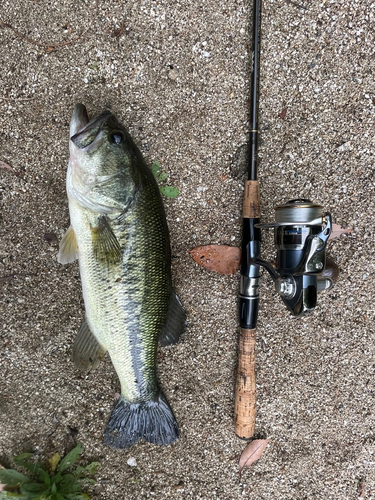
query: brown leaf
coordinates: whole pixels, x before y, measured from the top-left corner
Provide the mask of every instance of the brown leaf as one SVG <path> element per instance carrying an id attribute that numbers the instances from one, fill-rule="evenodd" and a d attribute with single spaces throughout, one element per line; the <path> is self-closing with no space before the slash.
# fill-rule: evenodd
<path id="1" fill-rule="evenodd" d="M 120 28 L 114 30 L 112 34 L 112 37 L 116 37 L 119 38 L 124 32 L 124 23 L 123 21 L 120 27 Z"/>
<path id="2" fill-rule="evenodd" d="M 173 489 L 176 490 L 183 489 L 184 487 L 184 483 L 181 479 L 178 484 L 173 486 Z"/>
<path id="3" fill-rule="evenodd" d="M 365 484 L 366 484 L 364 479 L 363 478 L 359 481 L 358 486 L 359 499 L 360 498 L 364 498 L 365 496 Z"/>
<path id="4" fill-rule="evenodd" d="M 239 469 L 240 474 L 245 467 L 248 467 L 262 456 L 263 452 L 267 445 L 270 439 L 263 439 L 261 440 L 255 440 L 249 443 L 243 452 L 240 458 L 239 465 L 240 471 Z"/>
<path id="5" fill-rule="evenodd" d="M 16 173 L 14 169 L 11 166 L 0 160 L 0 168 L 6 169 L 12 172 L 12 173 Z"/>
<path id="6" fill-rule="evenodd" d="M 287 108 L 283 108 L 283 110 L 279 114 L 278 116 L 283 120 L 284 120 L 287 112 Z"/>
<path id="7" fill-rule="evenodd" d="M 322 272 L 322 276 L 330 278 L 333 282 L 334 283 L 337 281 L 340 271 L 339 267 L 331 257 L 327 257 L 326 260 L 326 265 L 324 271 Z"/>
<path id="8" fill-rule="evenodd" d="M 25 173 L 25 170 L 22 166 L 20 170 L 21 171 L 19 171 L 14 170 L 14 168 L 2 161 L 0 161 L 0 168 L 2 168 L 10 171 L 14 174 L 19 177 L 23 177 Z M 21 98 L 16 100 L 25 100 Z M 29 98 L 25 99 L 28 100 L 28 99 Z"/>
<path id="9" fill-rule="evenodd" d="M 225 245 L 207 245 L 205 246 L 197 247 L 189 251 L 190 254 L 195 261 L 200 265 L 210 270 L 223 274 L 228 274 L 226 275 L 234 274 L 238 268 L 240 263 L 241 251 L 239 248 Z"/>
<path id="10" fill-rule="evenodd" d="M 336 224 L 332 224 L 332 229 L 330 237 L 330 239 L 333 239 L 338 237 L 342 234 L 347 233 L 352 233 L 352 230 L 350 229 L 345 229 Z"/>
<path id="11" fill-rule="evenodd" d="M 44 235 L 44 239 L 50 243 L 58 243 L 59 241 L 56 235 L 57 234 L 51 233 L 45 233 Z"/>

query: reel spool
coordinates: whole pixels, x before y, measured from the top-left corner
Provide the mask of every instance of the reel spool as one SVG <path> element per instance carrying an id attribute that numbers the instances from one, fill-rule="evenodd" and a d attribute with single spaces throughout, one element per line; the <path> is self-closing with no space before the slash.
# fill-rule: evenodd
<path id="1" fill-rule="evenodd" d="M 325 269 L 326 261 L 326 247 L 328 239 L 331 233 L 332 225 L 331 217 L 329 213 L 324 214 L 322 206 L 305 199 L 296 199 L 275 207 L 276 214 L 275 222 L 267 224 L 256 224 L 257 228 L 274 228 L 274 239 L 277 252 L 275 268 L 271 263 L 256 259 L 255 263 L 261 265 L 269 272 L 275 283 L 275 289 L 293 315 L 300 316 L 313 311 L 317 302 L 317 293 L 331 287 L 333 283 L 331 279 L 322 275 Z"/>

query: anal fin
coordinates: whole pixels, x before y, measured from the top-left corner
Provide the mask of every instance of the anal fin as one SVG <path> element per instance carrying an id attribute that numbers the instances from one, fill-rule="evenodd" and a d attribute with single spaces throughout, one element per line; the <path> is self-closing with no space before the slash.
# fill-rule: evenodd
<path id="1" fill-rule="evenodd" d="M 182 305 L 180 300 L 174 291 L 172 292 L 166 322 L 159 340 L 161 346 L 164 346 L 176 344 L 184 331 L 186 326 L 186 313 Z"/>
<path id="2" fill-rule="evenodd" d="M 77 258 L 78 254 L 78 247 L 76 237 L 72 226 L 70 226 L 62 238 L 59 245 L 59 250 L 57 258 L 58 262 L 62 264 L 66 264 L 74 262 Z"/>
<path id="3" fill-rule="evenodd" d="M 91 331 L 85 318 L 79 329 L 73 348 L 73 360 L 77 368 L 83 371 L 95 369 L 103 358 L 107 350 L 100 344 Z"/>

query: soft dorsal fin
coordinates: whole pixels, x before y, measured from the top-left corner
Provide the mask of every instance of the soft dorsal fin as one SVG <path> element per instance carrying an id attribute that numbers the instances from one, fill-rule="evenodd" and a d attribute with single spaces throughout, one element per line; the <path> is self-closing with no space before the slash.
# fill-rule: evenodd
<path id="1" fill-rule="evenodd" d="M 73 348 L 73 360 L 77 368 L 83 371 L 95 369 L 103 358 L 107 349 L 100 344 L 91 331 L 86 319 L 84 319 L 80 327 L 75 340 Z"/>
<path id="2" fill-rule="evenodd" d="M 90 227 L 91 231 L 94 253 L 96 257 L 101 261 L 106 262 L 109 264 L 117 264 L 121 259 L 121 249 L 120 245 L 107 220 L 103 215 L 99 219 L 99 224 L 95 227 Z"/>
<path id="3" fill-rule="evenodd" d="M 161 335 L 159 341 L 162 346 L 172 345 L 178 342 L 180 337 L 184 331 L 186 326 L 186 314 L 179 298 L 174 291 L 172 292 L 168 312 L 167 319 Z"/>
<path id="4" fill-rule="evenodd" d="M 57 258 L 58 262 L 62 264 L 66 264 L 74 262 L 78 257 L 78 247 L 76 237 L 72 226 L 70 226 L 62 238 L 59 245 L 59 250 Z"/>

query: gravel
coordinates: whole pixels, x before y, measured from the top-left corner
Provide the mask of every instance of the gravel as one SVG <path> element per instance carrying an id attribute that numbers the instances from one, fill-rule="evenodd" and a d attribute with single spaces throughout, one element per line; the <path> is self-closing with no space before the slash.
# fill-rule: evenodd
<path id="1" fill-rule="evenodd" d="M 71 449 L 78 440 L 84 447 L 84 459 L 102 462 L 92 492 L 94 499 L 277 499 L 375 499 L 375 433 L 374 260 L 375 164 L 374 3 L 368 0 L 305 2 L 263 0 L 262 30 L 259 175 L 263 221 L 273 220 L 273 206 L 299 196 L 319 201 L 332 215 L 334 222 L 353 231 L 329 242 L 329 254 L 335 258 L 341 273 L 335 288 L 319 296 L 318 308 L 311 316 L 294 321 L 276 296 L 269 278 L 263 274 L 257 340 L 257 437 L 271 439 L 261 459 L 238 476 L 238 459 L 246 443 L 235 437 L 233 424 L 234 388 L 238 328 L 237 307 L 239 276 L 220 276 L 197 266 L 186 251 L 201 244 L 241 244 L 241 211 L 248 125 L 251 6 L 242 0 L 188 2 L 175 0 L 27 2 L 2 0 L 0 14 L 0 160 L 12 166 L 18 175 L 0 168 L 0 464 L 8 466 L 13 455 L 32 450 L 42 458 Z M 141 442 L 129 450 L 112 450 L 102 444 L 102 435 L 119 390 L 118 379 L 107 356 L 96 371 L 82 376 L 71 363 L 72 342 L 84 314 L 77 264 L 62 266 L 56 260 L 58 241 L 69 225 L 65 182 L 68 154 L 68 126 L 74 103 L 83 102 L 92 116 L 109 107 L 129 130 L 148 162 L 160 161 L 170 184 L 180 189 L 179 197 L 165 202 L 172 243 L 174 285 L 188 313 L 188 329 L 178 345 L 161 349 L 158 356 L 159 378 L 180 425 L 181 439 L 166 449 Z M 263 258 L 274 258 L 272 236 L 264 233 Z"/>

